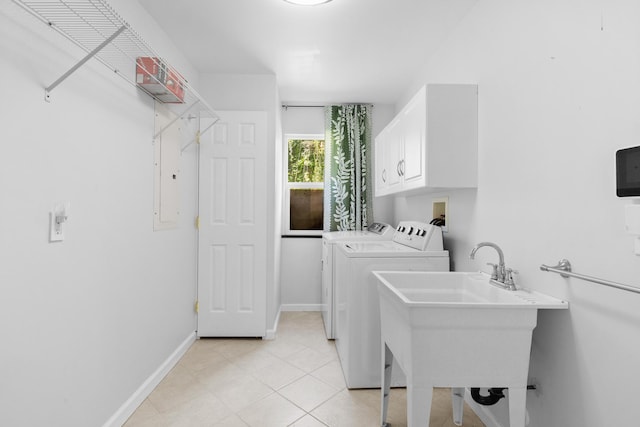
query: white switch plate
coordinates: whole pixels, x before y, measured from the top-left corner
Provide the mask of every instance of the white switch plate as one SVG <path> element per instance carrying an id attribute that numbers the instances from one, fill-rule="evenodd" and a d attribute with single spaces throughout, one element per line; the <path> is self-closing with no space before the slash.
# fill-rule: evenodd
<path id="1" fill-rule="evenodd" d="M 70 206 L 69 201 L 64 203 L 58 203 L 55 205 L 50 213 L 50 242 L 56 242 L 64 240 L 64 225 L 68 217 Z M 62 218 L 59 222 L 55 222 L 57 217 Z"/>
<path id="2" fill-rule="evenodd" d="M 55 211 L 51 211 L 50 214 L 50 242 L 64 241 L 64 235 L 63 231 L 62 226 L 56 229 L 55 216 Z"/>

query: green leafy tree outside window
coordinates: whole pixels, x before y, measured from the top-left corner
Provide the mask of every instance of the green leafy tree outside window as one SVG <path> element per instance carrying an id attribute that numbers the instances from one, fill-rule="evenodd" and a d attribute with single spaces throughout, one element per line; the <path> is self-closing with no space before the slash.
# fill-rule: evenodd
<path id="1" fill-rule="evenodd" d="M 324 140 L 314 140 L 290 139 L 288 146 L 288 182 L 324 182 Z"/>

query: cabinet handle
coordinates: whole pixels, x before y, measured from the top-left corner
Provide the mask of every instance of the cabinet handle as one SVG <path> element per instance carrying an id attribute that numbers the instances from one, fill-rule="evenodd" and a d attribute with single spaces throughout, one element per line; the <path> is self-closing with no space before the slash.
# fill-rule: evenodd
<path id="1" fill-rule="evenodd" d="M 404 174 L 404 165 L 405 161 L 403 160 L 402 160 L 398 162 L 397 167 L 397 172 L 399 176 L 403 176 Z"/>
<path id="2" fill-rule="evenodd" d="M 386 170 L 385 168 L 382 172 L 382 179 L 383 183 L 386 183 Z"/>

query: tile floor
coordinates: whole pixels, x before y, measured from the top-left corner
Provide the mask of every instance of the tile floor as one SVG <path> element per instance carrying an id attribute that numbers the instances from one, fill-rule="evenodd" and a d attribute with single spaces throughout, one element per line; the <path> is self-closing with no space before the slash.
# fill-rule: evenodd
<path id="1" fill-rule="evenodd" d="M 282 312 L 276 340 L 242 339 L 198 339 L 181 360 L 128 420 L 124 427 L 198 426 L 313 427 L 379 427 L 380 401 L 380 390 L 350 390 L 346 389 L 334 343 L 325 338 L 320 312 Z M 449 389 L 435 389 L 430 422 L 431 427 L 453 427 L 450 393 Z M 392 427 L 406 426 L 406 393 L 404 389 L 392 389 L 388 420 Z M 464 427 L 485 427 L 465 403 Z"/>

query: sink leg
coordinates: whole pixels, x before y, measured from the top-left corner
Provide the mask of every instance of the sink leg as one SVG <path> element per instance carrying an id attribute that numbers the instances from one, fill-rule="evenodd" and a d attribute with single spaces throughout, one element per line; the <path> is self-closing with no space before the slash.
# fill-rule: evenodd
<path id="1" fill-rule="evenodd" d="M 408 378 L 407 391 L 407 427 L 420 427 L 429 425 L 431 407 L 433 392 L 433 386 L 426 386 L 414 387 Z"/>
<path id="2" fill-rule="evenodd" d="M 526 396 L 527 390 L 525 386 L 524 388 L 509 388 L 508 390 L 510 427 L 525 427 L 526 413 Z"/>
<path id="3" fill-rule="evenodd" d="M 393 358 L 393 354 L 384 341 L 382 347 L 382 358 L 383 362 L 382 367 L 382 376 L 381 399 L 381 426 L 383 427 L 387 426 L 386 421 L 388 409 L 389 398 Z"/>
<path id="4" fill-rule="evenodd" d="M 465 387 L 458 388 L 452 388 L 452 394 L 453 419 L 455 425 L 462 426 L 464 403 Z"/>

